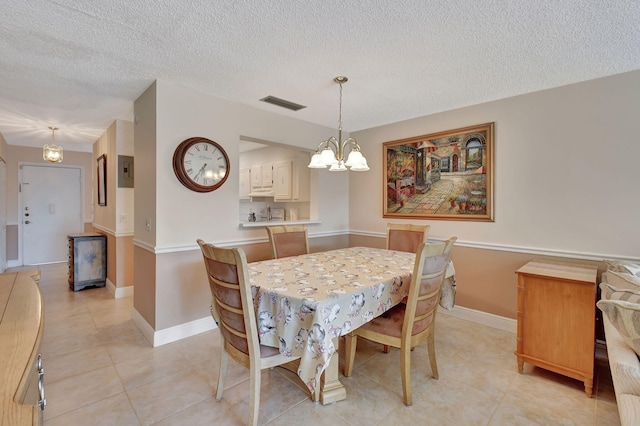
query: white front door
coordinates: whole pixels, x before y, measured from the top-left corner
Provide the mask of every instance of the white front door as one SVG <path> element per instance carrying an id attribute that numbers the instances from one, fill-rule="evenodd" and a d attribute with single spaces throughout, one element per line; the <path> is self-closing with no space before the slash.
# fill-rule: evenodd
<path id="1" fill-rule="evenodd" d="M 28 265 L 68 261 L 68 254 L 67 235 L 83 232 L 82 173 L 80 168 L 55 165 L 22 165 L 21 170 L 21 206 L 20 217 L 22 233 L 22 253 L 23 265 Z"/>

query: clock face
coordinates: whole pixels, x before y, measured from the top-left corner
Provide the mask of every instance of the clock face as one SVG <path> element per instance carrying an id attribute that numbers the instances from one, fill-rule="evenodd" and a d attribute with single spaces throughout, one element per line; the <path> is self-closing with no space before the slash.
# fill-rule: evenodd
<path id="1" fill-rule="evenodd" d="M 214 190 L 221 186 L 227 179 L 229 172 L 229 160 L 227 155 L 223 148 L 215 142 L 205 138 L 198 137 L 185 140 L 177 147 L 174 153 L 173 164 L 175 174 L 181 183 L 187 188 L 197 192 L 209 192 Z"/>

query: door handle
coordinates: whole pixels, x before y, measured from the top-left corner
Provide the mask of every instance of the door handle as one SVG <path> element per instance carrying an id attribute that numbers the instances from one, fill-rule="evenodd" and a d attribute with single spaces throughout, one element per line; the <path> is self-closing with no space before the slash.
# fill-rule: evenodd
<path id="1" fill-rule="evenodd" d="M 26 224 L 30 224 L 31 222 L 28 220 L 27 219 L 24 223 Z"/>

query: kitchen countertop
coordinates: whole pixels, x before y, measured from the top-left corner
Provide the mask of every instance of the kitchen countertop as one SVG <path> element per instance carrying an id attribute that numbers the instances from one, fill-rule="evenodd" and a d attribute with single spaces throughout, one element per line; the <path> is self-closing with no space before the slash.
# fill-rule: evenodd
<path id="1" fill-rule="evenodd" d="M 320 224 L 321 222 L 320 220 L 304 219 L 300 219 L 295 221 L 277 220 L 265 221 L 258 221 L 254 222 L 244 221 L 240 222 L 240 227 L 250 228 L 253 227 L 261 227 L 283 225 L 291 225 L 314 224 Z"/>

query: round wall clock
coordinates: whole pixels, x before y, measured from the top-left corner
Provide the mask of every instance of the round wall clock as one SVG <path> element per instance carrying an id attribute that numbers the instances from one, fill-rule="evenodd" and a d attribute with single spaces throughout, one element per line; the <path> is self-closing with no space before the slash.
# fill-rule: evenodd
<path id="1" fill-rule="evenodd" d="M 186 188 L 196 192 L 210 192 L 215 190 L 221 186 L 226 180 L 229 174 L 229 159 L 224 149 L 217 143 L 211 140 L 201 137 L 194 137 L 185 140 L 176 148 L 173 158 L 173 168 L 177 178 Z"/>

